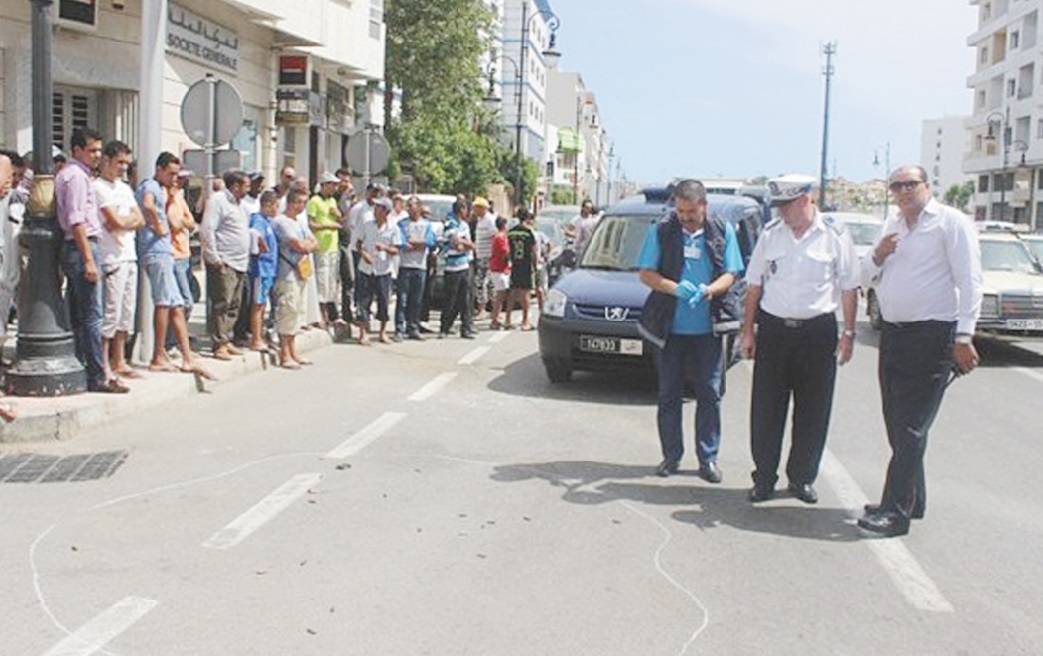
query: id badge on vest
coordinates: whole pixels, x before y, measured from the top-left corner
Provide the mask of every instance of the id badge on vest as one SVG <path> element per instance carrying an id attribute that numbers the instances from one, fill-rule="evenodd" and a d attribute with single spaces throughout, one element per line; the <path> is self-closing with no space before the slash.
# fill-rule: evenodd
<path id="1" fill-rule="evenodd" d="M 697 260 L 701 258 L 702 253 L 702 249 L 697 241 L 693 240 L 690 242 L 686 240 L 684 248 L 684 255 L 685 259 L 693 259 Z"/>

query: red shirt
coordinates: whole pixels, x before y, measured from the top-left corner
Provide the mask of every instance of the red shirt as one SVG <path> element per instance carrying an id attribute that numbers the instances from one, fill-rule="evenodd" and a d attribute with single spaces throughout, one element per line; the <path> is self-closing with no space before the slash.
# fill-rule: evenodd
<path id="1" fill-rule="evenodd" d="M 491 255 L 490 257 L 489 270 L 496 273 L 506 273 L 510 271 L 509 244 L 506 232 L 499 231 L 492 237 Z"/>

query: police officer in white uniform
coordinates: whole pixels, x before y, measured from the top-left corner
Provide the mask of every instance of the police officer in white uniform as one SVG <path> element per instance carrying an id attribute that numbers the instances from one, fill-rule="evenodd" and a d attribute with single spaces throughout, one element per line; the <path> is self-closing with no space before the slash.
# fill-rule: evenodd
<path id="1" fill-rule="evenodd" d="M 745 276 L 748 285 L 740 347 L 745 357 L 755 359 L 751 405 L 751 449 L 755 467 L 749 501 L 760 502 L 773 498 L 790 399 L 794 404 L 791 446 L 786 468 L 790 494 L 810 505 L 819 500 L 814 486 L 828 431 L 837 365 L 851 359 L 854 342 L 860 269 L 852 241 L 842 224 L 819 212 L 814 203 L 815 178 L 803 175 L 788 175 L 769 181 L 771 204 L 779 210 L 780 218 L 767 225 L 754 250 Z M 842 309 L 843 329 L 838 338 L 837 305 Z"/>

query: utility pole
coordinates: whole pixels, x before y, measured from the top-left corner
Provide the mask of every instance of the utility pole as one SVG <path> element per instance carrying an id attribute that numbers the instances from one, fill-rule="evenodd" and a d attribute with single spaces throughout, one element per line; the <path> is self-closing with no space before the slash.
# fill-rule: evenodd
<path id="1" fill-rule="evenodd" d="M 830 97 L 832 77 L 835 71 L 832 63 L 833 57 L 836 52 L 836 42 L 829 42 L 823 48 L 823 52 L 826 56 L 826 64 L 823 71 L 826 80 L 825 87 L 825 102 L 820 172 L 820 192 L 819 205 L 821 209 L 826 209 L 826 187 L 828 152 L 829 117 L 830 111 Z"/>

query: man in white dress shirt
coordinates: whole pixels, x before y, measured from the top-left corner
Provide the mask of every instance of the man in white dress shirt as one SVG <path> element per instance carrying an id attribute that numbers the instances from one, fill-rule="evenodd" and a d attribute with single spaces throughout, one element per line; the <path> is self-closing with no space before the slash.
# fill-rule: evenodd
<path id="1" fill-rule="evenodd" d="M 954 375 L 970 373 L 980 362 L 972 340 L 982 301 L 981 259 L 977 233 L 970 218 L 955 209 L 942 205 L 931 197 L 926 172 L 919 166 L 902 166 L 891 175 L 889 188 L 900 211 L 886 223 L 871 256 L 863 262 L 863 278 L 875 279 L 883 323 L 879 351 L 879 379 L 885 423 L 892 452 L 880 504 L 867 505 L 865 516 L 857 521 L 860 527 L 871 533 L 887 537 L 907 534 L 911 519 L 922 518 L 927 504 L 923 462 L 928 432 L 940 406 L 946 388 Z"/>
<path id="2" fill-rule="evenodd" d="M 788 175 L 769 181 L 772 205 L 778 208 L 781 218 L 767 225 L 754 250 L 747 271 L 747 291 L 740 347 L 747 358 L 755 358 L 751 404 L 751 451 L 755 466 L 749 500 L 756 503 L 773 498 L 790 398 L 793 402 L 792 442 L 786 468 L 790 494 L 808 504 L 817 503 L 818 495 L 813 486 L 825 447 L 831 412 L 837 367 L 850 361 L 854 344 L 859 276 L 858 260 L 851 237 L 840 222 L 818 212 L 812 197 L 818 185 L 812 176 Z M 838 338 L 836 313 L 839 304 L 843 317 L 843 331 Z"/>

